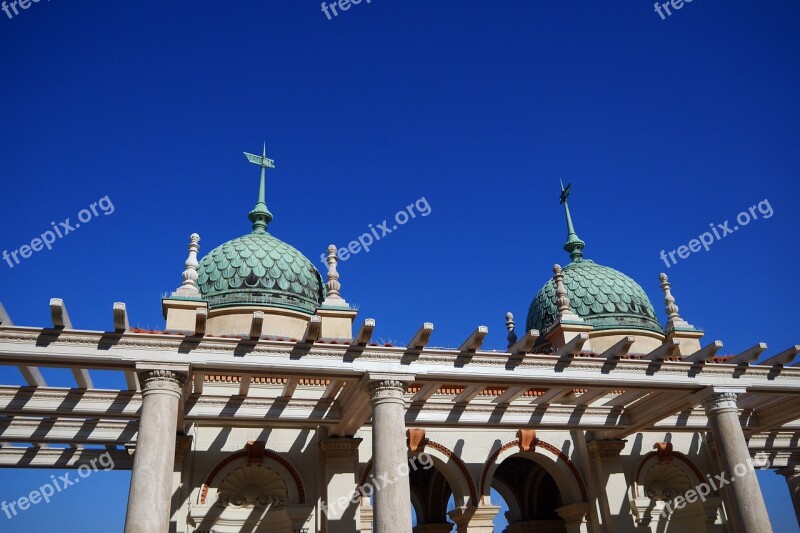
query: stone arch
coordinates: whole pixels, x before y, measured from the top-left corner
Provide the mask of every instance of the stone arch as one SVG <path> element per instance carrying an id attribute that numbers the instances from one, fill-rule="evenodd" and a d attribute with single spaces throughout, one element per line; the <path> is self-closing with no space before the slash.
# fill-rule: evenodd
<path id="1" fill-rule="evenodd" d="M 630 502 L 638 526 L 654 527 L 660 531 L 669 524 L 670 529 L 693 530 L 702 530 L 716 521 L 721 504 L 721 498 L 717 496 L 707 496 L 702 500 L 687 501 L 679 508 L 671 509 L 670 502 L 703 484 L 707 481 L 695 463 L 682 453 L 673 451 L 671 443 L 664 442 L 653 445 L 656 451 L 646 454 L 639 463 L 630 490 Z"/>
<path id="2" fill-rule="evenodd" d="M 456 502 L 457 507 L 469 504 L 476 504 L 478 497 L 474 482 L 465 464 L 453 451 L 442 444 L 429 440 L 420 443 L 419 448 L 414 452 L 409 451 L 409 457 L 417 456 L 423 452 L 433 459 L 434 467 L 441 472 L 449 484 Z M 373 463 L 371 458 L 362 472 L 358 488 L 362 487 L 368 482 L 372 469 Z"/>
<path id="3" fill-rule="evenodd" d="M 659 443 L 654 446 L 658 450 L 647 453 L 640 462 L 637 468 L 632 489 L 632 498 L 639 498 L 651 497 L 646 494 L 648 474 L 655 474 L 666 480 L 671 474 L 676 480 L 677 472 L 670 473 L 668 468 L 663 467 L 669 465 L 678 470 L 684 475 L 686 480 L 690 485 L 687 489 L 706 481 L 701 471 L 693 461 L 683 454 L 672 449 L 672 445 L 668 443 Z M 655 467 L 660 467 L 661 473 L 650 472 Z"/>
<path id="4" fill-rule="evenodd" d="M 288 501 L 291 504 L 306 504 L 306 495 L 301 476 L 290 462 L 276 453 L 264 448 L 264 443 L 249 443 L 245 449 L 230 455 L 218 463 L 207 475 L 199 493 L 197 503 L 203 505 L 213 503 L 220 485 L 225 478 L 235 470 L 248 465 L 262 465 L 276 472 L 286 484 Z"/>
<path id="5" fill-rule="evenodd" d="M 541 466 L 555 481 L 564 500 L 565 505 L 588 502 L 588 498 L 586 488 L 578 469 L 564 453 L 556 447 L 534 436 L 530 442 L 520 438 L 508 442 L 499 447 L 486 461 L 480 481 L 481 503 L 489 503 L 492 480 L 497 469 L 504 460 L 513 456 L 519 456 L 527 458 Z"/>

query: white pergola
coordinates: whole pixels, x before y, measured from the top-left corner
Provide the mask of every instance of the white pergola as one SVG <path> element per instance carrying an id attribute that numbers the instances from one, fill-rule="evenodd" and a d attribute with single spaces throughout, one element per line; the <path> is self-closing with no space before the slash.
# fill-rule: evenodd
<path id="1" fill-rule="evenodd" d="M 113 305 L 113 329 L 104 332 L 74 330 L 62 300 L 51 300 L 52 326 L 44 328 L 15 326 L 0 306 L 0 364 L 18 368 L 25 385 L 0 385 L 0 466 L 26 468 L 76 468 L 108 450 L 117 469 L 133 469 L 132 450 L 136 449 L 143 403 L 140 379 L 143 368 L 168 367 L 184 373 L 176 426 L 179 434 L 194 421 L 240 426 L 327 427 L 330 436 L 351 436 L 372 419 L 370 385 L 377 375 L 397 375 L 404 379 L 405 427 L 473 427 L 590 430 L 602 439 L 619 439 L 649 429 L 677 432 L 712 431 L 713 425 L 708 414 L 707 396 L 723 391 L 737 394 L 738 418 L 751 455 L 767 458 L 773 468 L 784 468 L 791 487 L 797 480 L 795 463 L 800 435 L 800 368 L 794 367 L 800 346 L 795 346 L 755 364 L 767 347 L 762 342 L 735 356 L 718 357 L 722 344 L 717 341 L 686 357 L 677 356 L 675 341 L 668 341 L 648 354 L 628 354 L 633 338 L 624 339 L 602 354 L 583 353 L 584 333 L 553 354 L 533 354 L 538 331 L 529 332 L 506 352 L 481 350 L 487 328 L 477 327 L 457 350 L 428 347 L 433 325 L 426 322 L 406 346 L 379 346 L 371 342 L 375 321 L 367 319 L 351 341 L 321 339 L 313 320 L 302 340 L 261 339 L 255 315 L 252 334 L 241 338 L 205 336 L 205 315 L 198 312 L 195 332 L 144 332 L 129 328 L 124 304 Z M 125 376 L 126 389 L 100 390 L 93 385 L 92 371 L 115 371 Z M 47 367 L 72 370 L 74 388 L 49 387 L 39 369 Z"/>

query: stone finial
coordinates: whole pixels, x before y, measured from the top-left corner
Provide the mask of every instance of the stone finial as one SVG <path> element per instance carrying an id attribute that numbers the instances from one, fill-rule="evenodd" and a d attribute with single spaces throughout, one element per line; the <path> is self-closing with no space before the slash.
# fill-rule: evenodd
<path id="1" fill-rule="evenodd" d="M 571 310 L 571 305 L 566 290 L 563 279 L 563 274 L 561 266 L 556 263 L 553 268 L 554 277 L 553 278 L 556 288 L 557 321 L 583 322 L 581 318 Z"/>
<path id="2" fill-rule="evenodd" d="M 515 332 L 515 323 L 513 314 L 511 312 L 507 312 L 505 316 L 506 320 L 506 327 L 508 331 L 508 337 L 507 335 L 508 344 L 508 348 L 514 345 L 517 341 L 517 336 Z"/>
<path id="3" fill-rule="evenodd" d="M 566 313 L 570 313 L 570 304 L 563 281 L 563 275 L 561 265 L 555 264 L 553 268 L 554 277 L 554 281 L 556 285 L 556 301 L 559 315 L 562 315 Z"/>
<path id="4" fill-rule="evenodd" d="M 328 266 L 326 289 L 327 288 L 326 298 L 322 305 L 329 305 L 342 306 L 347 305 L 340 293 L 341 285 L 339 281 L 339 274 L 337 269 L 338 259 L 336 246 L 332 243 L 327 249 L 327 253 L 326 262 Z"/>
<path id="5" fill-rule="evenodd" d="M 173 296 L 200 297 L 201 295 L 197 283 L 198 276 L 197 269 L 199 264 L 197 258 L 199 250 L 200 235 L 194 232 L 190 237 L 190 243 L 188 247 L 189 253 L 188 257 L 185 263 L 186 268 L 182 274 L 183 281 L 181 285 L 173 294 Z"/>
<path id="6" fill-rule="evenodd" d="M 676 305 L 674 296 L 671 293 L 671 285 L 666 274 L 662 272 L 659 277 L 661 283 L 660 285 L 664 293 L 665 311 L 667 315 L 667 329 L 684 328 L 690 329 L 694 327 L 679 316 L 679 307 Z"/>

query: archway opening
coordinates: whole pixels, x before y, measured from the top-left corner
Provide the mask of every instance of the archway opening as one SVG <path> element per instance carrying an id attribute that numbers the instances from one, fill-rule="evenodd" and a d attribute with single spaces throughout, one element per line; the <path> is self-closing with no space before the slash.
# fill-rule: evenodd
<path id="1" fill-rule="evenodd" d="M 443 473 L 437 468 L 433 462 L 420 462 L 417 456 L 411 456 L 409 460 L 409 478 L 411 495 L 413 528 L 414 533 L 449 533 L 454 530 L 455 525 L 449 517 L 447 513 L 454 508 L 454 501 L 453 492 L 449 483 Z"/>
<path id="2" fill-rule="evenodd" d="M 503 531 L 507 533 L 520 533 L 530 531 L 540 531 L 544 533 L 566 533 L 565 523 L 556 510 L 564 505 L 562 495 L 553 476 L 544 468 L 536 462 L 523 456 L 513 456 L 503 461 L 497 469 L 492 480 L 492 489 L 501 495 L 508 507 L 504 517 L 508 524 Z"/>

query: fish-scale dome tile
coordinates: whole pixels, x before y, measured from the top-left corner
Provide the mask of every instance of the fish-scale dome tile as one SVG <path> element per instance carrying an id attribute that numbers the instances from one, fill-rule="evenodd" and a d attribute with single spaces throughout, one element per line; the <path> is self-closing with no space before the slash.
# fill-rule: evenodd
<path id="1" fill-rule="evenodd" d="M 208 300 L 211 308 L 235 305 L 262 305 L 286 307 L 300 310 L 312 314 L 324 298 L 324 285 L 320 274 L 309 260 L 296 249 L 267 233 L 251 233 L 223 244 L 213 250 L 202 259 L 198 268 L 198 283 L 202 296 Z"/>
<path id="2" fill-rule="evenodd" d="M 597 264 L 589 260 L 569 264 L 563 269 L 564 285 L 573 311 L 596 329 L 638 328 L 663 333 L 650 300 L 639 285 L 629 277 L 614 269 Z M 537 329 L 543 333 L 549 331 L 555 323 L 557 312 L 555 292 L 555 284 L 551 278 L 538 293 L 532 302 L 528 313 L 526 329 Z"/>

